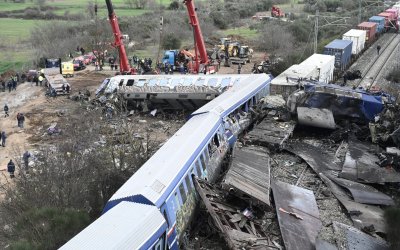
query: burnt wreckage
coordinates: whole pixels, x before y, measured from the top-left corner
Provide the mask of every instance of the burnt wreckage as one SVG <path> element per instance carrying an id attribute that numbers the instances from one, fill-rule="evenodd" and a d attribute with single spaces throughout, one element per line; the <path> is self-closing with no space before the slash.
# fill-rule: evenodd
<path id="1" fill-rule="evenodd" d="M 310 83 L 289 96 L 287 103 L 279 96 L 266 96 L 259 115 L 262 119 L 256 121 L 248 132 L 241 136 L 233 149 L 228 170 L 219 183 L 212 184 L 204 180 L 195 178 L 195 187 L 215 226 L 230 249 L 332 249 L 389 249 L 389 245 L 385 240 L 387 230 L 384 220 L 384 209 L 395 204 L 399 196 L 400 171 L 399 124 L 400 110 L 390 95 L 382 92 L 378 93 L 332 85 Z"/>

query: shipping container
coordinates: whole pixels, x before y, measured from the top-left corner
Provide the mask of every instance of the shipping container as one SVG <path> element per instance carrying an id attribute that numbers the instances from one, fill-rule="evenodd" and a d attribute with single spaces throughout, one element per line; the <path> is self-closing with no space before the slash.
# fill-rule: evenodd
<path id="1" fill-rule="evenodd" d="M 334 67 L 335 61 L 335 57 L 331 55 L 318 54 L 314 54 L 308 58 L 301 63 L 300 64 L 301 66 L 305 66 L 317 69 L 310 72 L 314 73 L 311 78 L 320 82 L 328 83 L 333 80 Z"/>
<path id="2" fill-rule="evenodd" d="M 349 64 L 351 60 L 352 48 L 352 43 L 354 43 L 350 40 L 342 40 L 336 39 L 324 47 L 324 54 L 328 55 L 332 55 L 335 56 L 335 68 L 339 70 L 345 70 Z"/>
<path id="3" fill-rule="evenodd" d="M 270 90 L 270 95 L 282 95 L 286 99 L 288 96 L 299 88 L 300 79 L 308 79 L 312 78 L 312 76 L 316 74 L 316 69 L 308 66 L 302 65 L 304 66 L 298 65 L 293 65 L 283 72 L 271 81 Z"/>
<path id="4" fill-rule="evenodd" d="M 366 32 L 365 30 L 351 29 L 343 35 L 343 40 L 349 40 L 353 41 L 352 48 L 352 54 L 354 55 L 358 55 L 363 50 L 365 46 Z"/>
<path id="5" fill-rule="evenodd" d="M 366 32 L 366 43 L 370 43 L 374 41 L 375 39 L 377 27 L 377 23 L 371 22 L 363 22 L 356 27 L 361 30 L 365 30 Z"/>
<path id="6" fill-rule="evenodd" d="M 385 28 L 388 29 L 392 27 L 395 27 L 394 22 L 393 24 L 394 20 L 394 16 L 396 16 L 392 13 L 382 12 L 377 15 L 385 18 Z"/>
<path id="7" fill-rule="evenodd" d="M 380 16 L 374 16 L 369 19 L 369 22 L 372 22 L 377 23 L 377 33 L 380 34 L 383 32 L 384 32 L 385 22 L 385 18 Z"/>
<path id="8" fill-rule="evenodd" d="M 392 8 L 388 9 L 384 12 L 390 13 L 393 13 L 394 15 L 394 19 L 398 19 L 398 9 Z"/>

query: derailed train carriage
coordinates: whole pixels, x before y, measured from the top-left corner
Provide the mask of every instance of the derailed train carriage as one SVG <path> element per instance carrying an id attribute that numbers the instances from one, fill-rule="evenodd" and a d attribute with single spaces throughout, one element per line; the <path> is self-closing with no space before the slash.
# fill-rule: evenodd
<path id="1" fill-rule="evenodd" d="M 104 209 L 103 215 L 64 245 L 61 249 L 179 249 L 179 241 L 193 214 L 196 203 L 196 196 L 191 176 L 194 175 L 213 182 L 220 173 L 221 163 L 234 143 L 238 134 L 249 125 L 252 118 L 251 108 L 258 104 L 263 97 L 269 94 L 270 76 L 263 74 L 247 76 L 230 89 L 192 114 L 187 123 L 170 138 L 109 200 Z"/>

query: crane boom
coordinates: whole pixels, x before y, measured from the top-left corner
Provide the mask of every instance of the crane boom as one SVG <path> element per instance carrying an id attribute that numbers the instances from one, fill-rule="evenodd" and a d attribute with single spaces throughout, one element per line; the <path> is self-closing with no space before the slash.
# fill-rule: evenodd
<path id="1" fill-rule="evenodd" d="M 113 8 L 113 6 L 111 2 L 111 0 L 106 0 L 107 9 L 108 9 L 109 20 L 114 36 L 114 41 L 113 45 L 118 49 L 120 64 L 120 70 L 121 74 L 134 74 L 136 73 L 134 68 L 131 68 L 126 53 L 122 38 L 122 34 L 120 30 L 118 20 Z"/>
<path id="2" fill-rule="evenodd" d="M 195 48 L 195 70 L 197 73 L 199 72 L 200 64 L 208 65 L 210 63 L 208 57 L 204 41 L 196 12 L 196 11 L 193 0 L 184 0 L 184 4 L 186 5 L 188 12 L 190 24 L 192 25 L 194 34 Z"/>

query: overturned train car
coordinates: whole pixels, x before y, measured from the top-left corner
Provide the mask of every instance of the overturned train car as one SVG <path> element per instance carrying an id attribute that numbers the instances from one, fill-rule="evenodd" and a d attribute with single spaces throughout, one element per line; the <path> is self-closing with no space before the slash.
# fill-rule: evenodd
<path id="1" fill-rule="evenodd" d="M 170 138 L 109 200 L 105 206 L 103 215 L 64 245 L 61 249 L 179 249 L 179 241 L 193 214 L 197 199 L 191 176 L 193 175 L 213 182 L 220 173 L 221 163 L 229 150 L 235 142 L 236 135 L 248 126 L 252 118 L 252 107 L 258 104 L 263 97 L 269 94 L 270 76 L 263 74 L 245 76 L 227 91 L 192 114 L 187 123 Z"/>

